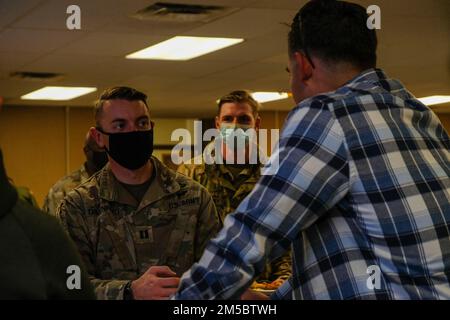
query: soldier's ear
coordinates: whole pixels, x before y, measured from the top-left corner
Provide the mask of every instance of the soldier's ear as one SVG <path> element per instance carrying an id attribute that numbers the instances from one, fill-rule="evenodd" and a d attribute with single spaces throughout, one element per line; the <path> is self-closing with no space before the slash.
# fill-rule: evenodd
<path id="1" fill-rule="evenodd" d="M 103 149 L 104 147 L 105 149 L 105 143 L 104 138 L 100 131 L 98 131 L 95 127 L 91 127 L 89 130 L 89 133 L 92 139 L 94 139 L 98 146 Z"/>
<path id="2" fill-rule="evenodd" d="M 256 117 L 255 124 L 255 129 L 257 132 L 260 128 L 261 124 L 261 119 L 259 115 Z"/>

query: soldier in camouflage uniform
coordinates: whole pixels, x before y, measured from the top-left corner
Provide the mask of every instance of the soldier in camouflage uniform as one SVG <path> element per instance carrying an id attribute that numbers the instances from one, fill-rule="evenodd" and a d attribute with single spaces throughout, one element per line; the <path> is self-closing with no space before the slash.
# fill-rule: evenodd
<path id="1" fill-rule="evenodd" d="M 83 150 L 87 161 L 77 170 L 62 178 L 51 187 L 44 201 L 43 211 L 44 211 L 55 217 L 57 208 L 68 192 L 72 190 L 79 185 L 87 181 L 92 174 L 104 167 L 108 160 L 107 156 L 104 150 L 101 150 L 96 143 L 91 137 L 89 132 L 86 137 Z"/>
<path id="2" fill-rule="evenodd" d="M 260 178 L 261 164 L 227 164 L 226 155 L 227 151 L 223 150 L 224 158 L 223 164 L 205 164 L 203 160 L 200 164 L 183 164 L 178 168 L 178 172 L 182 173 L 200 183 L 205 187 L 212 196 L 217 209 L 223 221 L 228 214 L 234 212 L 237 207 L 252 190 L 254 186 Z M 219 99 L 219 111 L 216 120 L 216 127 L 222 133 L 230 128 L 238 128 L 245 129 L 252 128 L 258 130 L 260 125 L 260 118 L 258 114 L 259 104 L 251 96 L 247 91 L 235 91 Z M 289 251 L 288 253 L 274 261 L 267 264 L 265 269 L 256 280 L 258 282 L 272 282 L 274 286 L 278 286 L 291 275 L 291 256 Z M 206 147 L 207 149 L 214 148 L 214 141 Z M 213 157 L 215 156 L 214 151 L 208 151 Z M 191 159 L 191 163 L 196 163 L 195 159 Z M 226 143 L 226 137 L 222 139 Z"/>
<path id="3" fill-rule="evenodd" d="M 105 91 L 97 104 L 96 110 L 97 128 L 92 128 L 92 133 L 99 145 L 105 147 L 109 156 L 109 163 L 87 181 L 70 192 L 65 198 L 58 209 L 58 216 L 77 246 L 86 265 L 98 299 L 166 299 L 176 292 L 179 282 L 179 277 L 190 268 L 193 263 L 200 258 L 207 242 L 217 233 L 221 226 L 221 222 L 211 197 L 204 187 L 190 179 L 169 169 L 154 157 L 149 158 L 152 146 L 152 140 L 147 140 L 153 131 L 153 125 L 150 121 L 145 95 L 133 89 L 124 87 L 116 87 Z"/>

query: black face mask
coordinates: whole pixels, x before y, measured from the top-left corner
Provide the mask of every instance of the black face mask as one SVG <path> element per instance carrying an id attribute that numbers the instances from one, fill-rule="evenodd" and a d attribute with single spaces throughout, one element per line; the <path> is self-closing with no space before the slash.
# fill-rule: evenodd
<path id="1" fill-rule="evenodd" d="M 153 152 L 153 130 L 141 131 L 135 131 L 123 133 L 107 133 L 99 129 L 97 130 L 109 136 L 109 150 L 105 148 L 109 156 L 120 165 L 128 169 L 133 170 L 139 169 L 147 163 Z"/>
<path id="2" fill-rule="evenodd" d="M 106 152 L 102 152 L 92 151 L 92 163 L 94 166 L 96 171 L 98 171 L 104 167 L 108 161 L 108 157 Z"/>

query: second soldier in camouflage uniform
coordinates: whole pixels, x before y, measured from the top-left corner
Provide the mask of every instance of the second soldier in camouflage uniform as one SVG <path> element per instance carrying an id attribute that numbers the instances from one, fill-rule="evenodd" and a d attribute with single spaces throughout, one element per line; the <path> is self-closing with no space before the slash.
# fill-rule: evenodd
<path id="1" fill-rule="evenodd" d="M 227 164 L 227 159 L 225 159 L 223 164 L 205 164 L 203 159 L 192 159 L 191 163 L 202 163 L 200 164 L 186 164 L 182 165 L 178 168 L 178 172 L 182 173 L 200 183 L 205 187 L 212 196 L 217 209 L 223 221 L 227 215 L 233 212 L 244 199 L 253 189 L 260 177 L 261 168 L 261 164 Z M 244 130 L 250 128 L 255 129 L 259 129 L 260 119 L 258 112 L 259 104 L 251 96 L 247 91 L 235 91 L 219 99 L 219 111 L 216 120 L 216 128 L 221 130 L 222 133 L 227 130 L 240 128 Z M 291 265 L 291 258 L 290 252 L 267 264 L 263 273 L 255 280 L 258 282 L 274 282 L 274 286 L 278 286 L 292 274 Z M 207 147 L 206 153 L 215 156 L 214 151 L 208 151 L 216 145 L 212 142 Z"/>
<path id="2" fill-rule="evenodd" d="M 77 170 L 62 178 L 51 187 L 44 201 L 43 210 L 53 216 L 55 216 L 57 208 L 68 192 L 72 190 L 79 185 L 87 181 L 91 175 L 100 170 L 107 163 L 108 159 L 105 151 L 100 149 L 89 133 L 86 136 L 83 150 L 86 158 L 85 163 Z"/>
<path id="3" fill-rule="evenodd" d="M 105 91 L 97 104 L 96 112 L 97 128 L 90 129 L 100 146 L 105 146 L 109 156 L 109 164 L 67 195 L 58 209 L 58 216 L 80 251 L 99 299 L 165 299 L 175 292 L 181 275 L 200 257 L 208 240 L 214 236 L 222 225 L 211 197 L 204 187 L 190 179 L 169 169 L 153 156 L 149 159 L 153 146 L 152 138 L 153 125 L 150 121 L 145 95 L 131 88 L 117 87 Z"/>

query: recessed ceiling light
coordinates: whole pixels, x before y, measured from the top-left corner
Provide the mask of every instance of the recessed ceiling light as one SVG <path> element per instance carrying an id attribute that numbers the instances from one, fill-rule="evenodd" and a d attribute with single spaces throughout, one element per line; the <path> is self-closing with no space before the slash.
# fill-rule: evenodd
<path id="1" fill-rule="evenodd" d="M 255 92 L 251 94 L 253 98 L 260 103 L 263 103 L 272 101 L 281 100 L 289 98 L 290 94 L 285 92 Z"/>
<path id="2" fill-rule="evenodd" d="M 450 97 L 449 95 L 443 96 L 445 95 L 434 95 L 436 96 L 431 96 L 420 98 L 417 99 L 427 106 L 428 106 L 450 102 Z"/>
<path id="3" fill-rule="evenodd" d="M 50 100 L 59 101 L 70 100 L 89 93 L 93 92 L 98 89 L 94 87 L 73 87 L 51 86 L 47 86 L 22 96 L 21 99 L 26 100 Z"/>
<path id="4" fill-rule="evenodd" d="M 182 36 L 177 36 L 165 41 L 141 50 L 137 51 L 126 56 L 127 59 L 142 59 L 165 60 L 176 60 L 183 61 L 192 59 L 242 42 L 245 39 L 229 38 L 192 37 Z"/>

